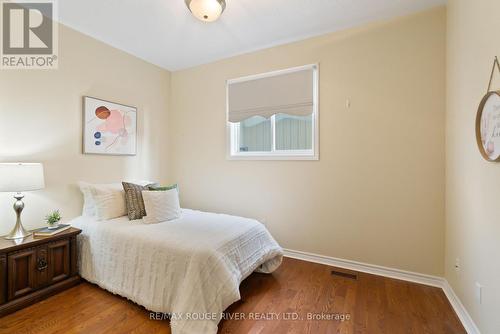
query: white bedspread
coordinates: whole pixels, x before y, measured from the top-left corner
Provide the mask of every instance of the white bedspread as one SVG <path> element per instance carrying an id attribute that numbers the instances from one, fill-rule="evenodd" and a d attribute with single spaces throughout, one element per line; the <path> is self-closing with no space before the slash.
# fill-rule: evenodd
<path id="1" fill-rule="evenodd" d="M 87 280 L 96 284 L 109 291 L 125 297 L 152 311 L 173 314 L 171 324 L 172 334 L 207 334 L 216 333 L 221 314 L 230 305 L 240 299 L 239 284 L 254 271 L 270 273 L 277 269 L 281 263 L 283 251 L 263 225 L 255 220 L 225 215 L 183 209 L 181 218 L 173 221 L 150 225 L 143 224 L 141 220 L 130 221 L 125 217 L 102 222 L 98 222 L 88 217 L 78 217 L 71 224 L 83 230 L 78 239 L 80 275 Z"/>

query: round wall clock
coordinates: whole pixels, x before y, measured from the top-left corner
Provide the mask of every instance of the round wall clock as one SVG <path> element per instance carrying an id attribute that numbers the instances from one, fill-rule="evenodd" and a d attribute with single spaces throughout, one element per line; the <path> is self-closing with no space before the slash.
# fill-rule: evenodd
<path id="1" fill-rule="evenodd" d="M 491 91 L 484 96 L 479 106 L 476 118 L 476 138 L 479 149 L 482 155 L 487 161 L 498 162 L 500 161 L 500 91 Z"/>

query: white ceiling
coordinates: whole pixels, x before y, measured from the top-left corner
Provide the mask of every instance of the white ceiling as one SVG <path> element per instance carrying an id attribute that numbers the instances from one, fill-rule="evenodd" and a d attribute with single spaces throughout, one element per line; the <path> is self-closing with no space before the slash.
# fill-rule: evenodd
<path id="1" fill-rule="evenodd" d="M 210 62 L 235 55 L 359 25 L 368 22 L 407 14 L 445 3 L 446 0 L 226 0 L 227 4 L 226 10 L 218 21 L 211 23 L 204 23 L 194 18 L 185 6 L 184 0 L 59 0 L 59 20 L 64 24 L 104 42 L 171 71 L 182 69 Z"/>

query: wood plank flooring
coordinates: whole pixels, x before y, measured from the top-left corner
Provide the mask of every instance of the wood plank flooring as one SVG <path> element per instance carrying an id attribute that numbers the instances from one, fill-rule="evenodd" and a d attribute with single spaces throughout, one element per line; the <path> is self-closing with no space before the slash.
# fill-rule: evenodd
<path id="1" fill-rule="evenodd" d="M 332 267 L 285 258 L 283 265 L 272 275 L 253 274 L 241 284 L 242 301 L 236 303 L 227 310 L 229 314 L 238 315 L 245 320 L 223 320 L 219 326 L 219 333 L 263 333 L 282 334 L 295 333 L 300 334 L 304 333 L 319 334 L 325 333 L 348 334 L 462 334 L 466 333 L 443 293 L 440 289 L 357 272 L 357 280 L 331 274 Z M 0 333 L 66 334 L 79 333 L 91 334 L 126 333 L 170 333 L 169 322 L 152 320 L 147 310 L 125 299 L 107 292 L 90 283 L 83 283 L 71 289 L 0 319 Z M 336 316 L 345 318 L 327 320 Z"/>

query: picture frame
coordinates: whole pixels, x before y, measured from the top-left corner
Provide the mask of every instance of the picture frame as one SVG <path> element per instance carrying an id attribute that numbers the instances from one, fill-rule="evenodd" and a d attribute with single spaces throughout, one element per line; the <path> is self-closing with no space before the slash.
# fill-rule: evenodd
<path id="1" fill-rule="evenodd" d="M 135 107 L 105 100 L 89 96 L 83 96 L 83 154 L 111 155 L 126 156 L 135 156 L 137 153 L 137 108 Z"/>
<path id="2" fill-rule="evenodd" d="M 500 91 L 489 91 L 483 98 L 479 106 L 476 117 L 476 122 L 475 126 L 476 130 L 476 139 L 479 151 L 484 159 L 490 162 L 500 162 Z"/>

